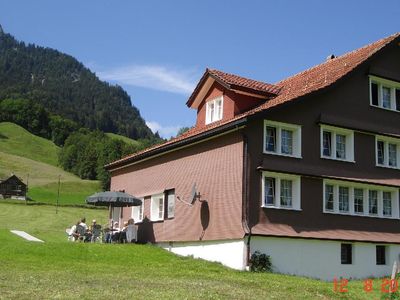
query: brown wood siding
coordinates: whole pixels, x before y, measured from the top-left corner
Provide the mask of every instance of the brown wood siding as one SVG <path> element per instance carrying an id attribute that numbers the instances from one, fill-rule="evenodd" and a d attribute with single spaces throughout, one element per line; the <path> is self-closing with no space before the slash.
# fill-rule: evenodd
<path id="1" fill-rule="evenodd" d="M 300 234 L 312 230 L 316 231 L 329 230 L 348 230 L 376 232 L 400 233 L 399 220 L 386 219 L 328 214 L 323 214 L 323 181 L 319 178 L 301 177 L 301 201 L 302 211 L 293 211 L 261 208 L 261 172 L 257 167 L 280 172 L 307 174 L 321 176 L 348 177 L 361 180 L 365 179 L 378 182 L 396 182 L 400 180 L 400 171 L 386 168 L 376 167 L 375 154 L 375 138 L 373 134 L 354 132 L 354 143 L 355 163 L 324 159 L 320 158 L 320 127 L 318 123 L 322 114 L 327 116 L 338 127 L 346 127 L 354 122 L 359 127 L 368 124 L 367 128 L 357 128 L 384 134 L 400 135 L 400 113 L 386 110 L 370 106 L 368 74 L 373 73 L 380 76 L 387 77 L 400 81 L 400 50 L 397 44 L 383 51 L 372 60 L 333 86 L 322 91 L 304 98 L 297 102 L 286 105 L 267 111 L 262 115 L 250 122 L 245 130 L 249 140 L 250 170 L 250 222 L 256 234 L 270 233 L 273 226 L 287 225 L 292 231 Z M 302 125 L 302 159 L 263 154 L 263 119 Z M 285 235 L 286 231 L 282 230 L 281 235 Z"/>
<path id="2" fill-rule="evenodd" d="M 142 241 L 186 241 L 207 240 L 230 239 L 241 238 L 244 234 L 241 221 L 242 213 L 242 186 L 243 144 L 240 132 L 235 132 L 179 150 L 112 172 L 111 190 L 124 190 L 128 193 L 138 196 L 146 196 L 163 192 L 168 189 L 175 189 L 175 195 L 184 201 L 190 201 L 190 196 L 193 184 L 196 183 L 197 189 L 201 194 L 201 201 L 207 201 L 209 211 L 205 202 L 196 201 L 194 205 L 190 206 L 176 199 L 175 218 L 158 222 L 151 222 L 147 220 L 138 226 L 138 238 Z M 145 198 L 144 217 L 150 218 L 150 199 Z M 124 212 L 124 219 L 130 218 L 131 209 L 127 207 Z M 210 216 L 207 223 L 207 212 Z"/>

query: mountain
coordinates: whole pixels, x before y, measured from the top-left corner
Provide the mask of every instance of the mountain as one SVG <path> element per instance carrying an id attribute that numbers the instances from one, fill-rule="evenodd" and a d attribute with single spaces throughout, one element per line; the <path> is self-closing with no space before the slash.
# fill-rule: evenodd
<path id="1" fill-rule="evenodd" d="M 18 41 L 11 35 L 4 32 L 0 24 L 0 99 L 25 99 L 36 102 L 43 106 L 51 113 L 76 122 L 79 126 L 122 135 L 135 139 L 153 139 L 154 135 L 146 125 L 137 108 L 132 105 L 130 97 L 120 86 L 114 86 L 102 81 L 91 71 L 73 57 L 53 49 L 38 46 Z"/>

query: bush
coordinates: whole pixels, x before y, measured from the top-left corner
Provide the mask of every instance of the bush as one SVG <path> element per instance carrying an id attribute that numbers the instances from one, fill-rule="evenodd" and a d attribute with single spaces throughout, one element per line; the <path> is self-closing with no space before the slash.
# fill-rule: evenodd
<path id="1" fill-rule="evenodd" d="M 254 272 L 270 272 L 272 271 L 272 267 L 271 260 L 270 256 L 259 252 L 260 251 L 256 251 L 251 255 L 250 262 L 250 270 Z"/>

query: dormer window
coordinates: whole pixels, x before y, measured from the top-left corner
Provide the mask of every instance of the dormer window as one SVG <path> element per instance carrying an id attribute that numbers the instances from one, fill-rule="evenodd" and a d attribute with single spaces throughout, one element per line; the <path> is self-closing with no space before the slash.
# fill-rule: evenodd
<path id="1" fill-rule="evenodd" d="M 206 124 L 210 124 L 211 123 L 222 119 L 223 111 L 223 97 L 221 96 L 219 97 L 214 99 L 207 102 L 206 103 Z"/>
<path id="2" fill-rule="evenodd" d="M 370 105 L 389 110 L 398 111 L 400 112 L 400 83 L 398 82 L 385 79 L 374 76 L 370 76 Z"/>

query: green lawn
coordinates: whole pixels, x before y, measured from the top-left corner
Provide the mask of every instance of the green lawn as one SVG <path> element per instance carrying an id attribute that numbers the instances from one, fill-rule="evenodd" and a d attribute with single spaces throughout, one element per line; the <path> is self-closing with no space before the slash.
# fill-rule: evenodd
<path id="1" fill-rule="evenodd" d="M 36 202 L 51 203 L 55 203 L 57 198 L 58 182 L 59 175 L 61 180 L 60 199 L 60 204 L 83 204 L 86 197 L 100 190 L 100 181 L 83 180 L 76 176 L 61 169 L 57 164 L 59 147 L 50 141 L 36 136 L 30 133 L 18 125 L 11 123 L 4 122 L 0 124 L 0 179 L 8 177 L 12 173 L 16 174 L 26 183 L 29 175 L 29 187 L 28 196 Z"/>
<path id="2" fill-rule="evenodd" d="M 60 185 L 59 205 L 79 204 L 83 204 L 87 196 L 91 195 L 100 190 L 100 185 L 98 181 L 81 180 L 77 181 L 66 182 L 62 181 Z M 41 186 L 30 187 L 28 194 L 30 198 L 34 199 L 38 202 L 49 203 L 55 203 L 57 198 L 58 188 L 58 182 L 54 182 Z"/>
<path id="3" fill-rule="evenodd" d="M 349 285 L 349 293 L 334 293 L 332 283 L 298 277 L 275 274 L 258 274 L 231 270 L 218 264 L 195 259 L 179 257 L 158 248 L 148 245 L 120 245 L 75 243 L 67 242 L 64 229 L 78 218 L 85 215 L 89 219 L 95 218 L 104 224 L 107 217 L 107 210 L 61 207 L 55 215 L 55 207 L 6 203 L 0 203 L 0 299 L 97 299 L 263 299 L 379 299 L 380 295 L 377 290 L 371 294 L 363 291 L 362 281 L 352 281 Z M 23 230 L 44 240 L 46 243 L 35 243 L 26 241 L 9 233 L 10 229 Z"/>

